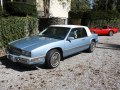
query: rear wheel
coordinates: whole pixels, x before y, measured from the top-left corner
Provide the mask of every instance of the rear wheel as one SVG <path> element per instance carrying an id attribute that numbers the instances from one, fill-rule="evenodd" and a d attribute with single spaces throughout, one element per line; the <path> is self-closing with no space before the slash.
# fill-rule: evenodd
<path id="1" fill-rule="evenodd" d="M 54 50 L 51 50 L 47 53 L 46 58 L 46 64 L 48 68 L 54 68 L 58 66 L 60 64 L 61 56 L 60 52 L 56 49 L 52 49 Z"/>
<path id="2" fill-rule="evenodd" d="M 111 36 L 113 36 L 113 31 L 110 31 L 108 35 Z"/>
<path id="3" fill-rule="evenodd" d="M 88 49 L 86 50 L 89 52 L 93 52 L 94 51 L 96 46 L 96 42 L 95 41 L 91 41 L 91 43 Z"/>

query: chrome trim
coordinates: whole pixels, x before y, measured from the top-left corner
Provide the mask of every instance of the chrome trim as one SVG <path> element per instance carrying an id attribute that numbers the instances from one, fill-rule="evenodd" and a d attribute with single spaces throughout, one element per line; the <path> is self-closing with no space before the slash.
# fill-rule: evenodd
<path id="1" fill-rule="evenodd" d="M 45 59 L 45 55 L 38 57 L 36 57 L 32 58 L 20 55 L 20 56 L 15 55 L 7 53 L 7 58 L 14 62 L 17 62 L 27 64 L 32 64 L 30 63 L 34 64 L 35 63 L 36 65 L 36 62 L 33 62 L 32 59 L 39 58 L 38 62 L 40 62 L 40 60 L 41 60 Z M 13 60 L 9 58 L 9 56 L 13 56 L 13 58 L 18 58 L 20 59 L 17 61 L 13 59 Z M 19 60 L 23 60 L 21 59 L 26 59 L 26 62 L 20 62 Z M 43 58 L 43 59 L 42 59 L 42 58 Z"/>

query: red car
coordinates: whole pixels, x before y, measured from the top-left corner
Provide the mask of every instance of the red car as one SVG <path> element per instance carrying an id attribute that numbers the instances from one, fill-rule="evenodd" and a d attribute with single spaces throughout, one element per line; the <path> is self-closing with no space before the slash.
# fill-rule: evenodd
<path id="1" fill-rule="evenodd" d="M 118 32 L 118 28 L 114 28 L 107 26 L 102 26 L 104 27 L 100 27 L 90 28 L 90 31 L 93 33 L 95 33 L 99 35 L 106 35 L 113 36 L 113 34 Z"/>

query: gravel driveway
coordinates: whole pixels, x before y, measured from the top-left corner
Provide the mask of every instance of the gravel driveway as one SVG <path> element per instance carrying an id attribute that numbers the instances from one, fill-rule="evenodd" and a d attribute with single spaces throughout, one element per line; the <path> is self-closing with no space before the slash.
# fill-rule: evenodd
<path id="1" fill-rule="evenodd" d="M 3 57 L 0 58 L 0 90 L 120 90 L 120 33 L 118 33 L 113 36 L 99 36 L 99 42 L 97 45 L 97 47 L 93 53 L 91 53 L 81 52 L 77 54 L 70 57 L 64 59 L 64 61 L 61 61 L 61 62 L 60 66 L 54 69 L 46 69 L 43 67 L 27 67 L 17 64 L 15 64 Z"/>

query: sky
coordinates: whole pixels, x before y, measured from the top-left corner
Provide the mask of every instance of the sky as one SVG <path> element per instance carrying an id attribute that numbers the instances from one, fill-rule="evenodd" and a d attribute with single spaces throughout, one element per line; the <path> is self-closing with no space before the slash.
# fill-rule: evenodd
<path id="1" fill-rule="evenodd" d="M 94 0 L 88 0 L 90 5 L 90 8 L 93 9 L 93 6 Z"/>

